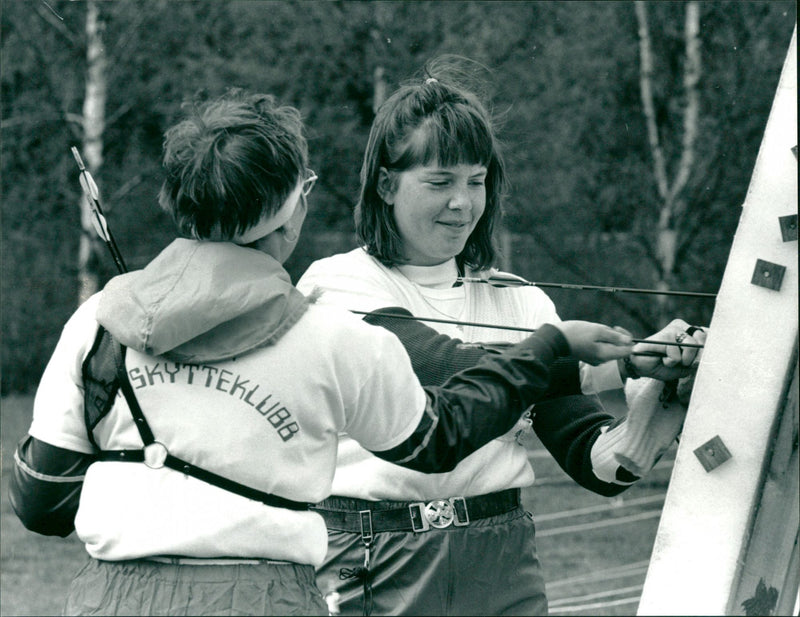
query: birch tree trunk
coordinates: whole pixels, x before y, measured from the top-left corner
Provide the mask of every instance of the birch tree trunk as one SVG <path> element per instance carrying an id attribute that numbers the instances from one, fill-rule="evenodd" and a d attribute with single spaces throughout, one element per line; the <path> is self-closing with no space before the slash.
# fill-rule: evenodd
<path id="1" fill-rule="evenodd" d="M 107 92 L 107 58 L 103 38 L 104 26 L 96 0 L 88 0 L 86 7 L 86 75 L 85 92 L 82 117 L 83 127 L 82 155 L 87 168 L 96 180 L 103 161 L 103 136 L 105 125 L 105 115 Z M 84 196 L 80 203 L 82 232 L 79 245 L 78 264 L 79 301 L 83 302 L 99 289 L 98 265 L 102 246 L 93 229 L 91 207 Z"/>
<path id="2" fill-rule="evenodd" d="M 701 71 L 701 64 L 699 40 L 699 4 L 695 1 L 687 2 L 684 28 L 685 52 L 683 87 L 684 104 L 683 111 L 683 132 L 680 157 L 672 181 L 670 179 L 656 116 L 653 94 L 654 67 L 652 46 L 647 17 L 647 9 L 645 0 L 637 0 L 634 4 L 638 25 L 640 60 L 640 89 L 648 139 L 653 160 L 653 172 L 660 201 L 656 227 L 657 278 L 655 288 L 666 291 L 672 288 L 675 278 L 678 236 L 686 207 L 684 191 L 688 183 L 694 166 L 699 117 L 699 96 L 698 87 Z M 672 304 L 668 296 L 657 296 L 659 324 L 666 324 L 672 317 Z"/>
<path id="3" fill-rule="evenodd" d="M 371 34 L 373 41 L 373 52 L 378 61 L 373 70 L 373 100 L 372 109 L 374 115 L 387 97 L 387 91 L 388 87 L 385 76 L 385 69 L 382 63 L 382 59 L 386 57 L 385 29 L 391 18 L 389 11 L 390 7 L 386 3 L 378 2 L 373 4 L 375 27 L 372 29 Z"/>

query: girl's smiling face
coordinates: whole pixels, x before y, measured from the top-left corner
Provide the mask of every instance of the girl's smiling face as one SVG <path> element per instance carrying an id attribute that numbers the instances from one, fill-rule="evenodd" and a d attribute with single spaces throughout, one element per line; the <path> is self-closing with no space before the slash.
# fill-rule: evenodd
<path id="1" fill-rule="evenodd" d="M 462 252 L 468 239 L 483 213 L 486 205 L 486 182 L 487 168 L 480 164 L 459 164 L 445 167 L 434 164 L 418 166 L 399 172 L 391 172 L 381 168 L 378 189 L 382 199 L 392 207 L 394 220 L 402 241 L 402 255 L 410 265 L 429 266 L 443 263 Z"/>

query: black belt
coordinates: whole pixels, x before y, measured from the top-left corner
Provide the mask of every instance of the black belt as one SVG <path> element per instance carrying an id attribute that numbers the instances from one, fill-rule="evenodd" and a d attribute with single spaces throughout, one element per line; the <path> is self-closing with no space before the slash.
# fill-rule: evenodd
<path id="1" fill-rule="evenodd" d="M 520 505 L 520 488 L 504 490 L 474 497 L 455 497 L 424 502 L 372 501 L 332 496 L 310 508 L 322 515 L 329 529 L 360 533 L 366 538 L 380 532 L 401 531 L 423 532 L 432 528 L 445 528 L 451 526 L 467 526 L 471 520 L 478 520 L 512 511 Z"/>

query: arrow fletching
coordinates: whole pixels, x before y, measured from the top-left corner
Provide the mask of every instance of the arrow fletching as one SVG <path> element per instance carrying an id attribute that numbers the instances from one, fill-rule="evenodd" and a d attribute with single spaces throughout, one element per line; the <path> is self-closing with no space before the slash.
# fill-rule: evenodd
<path id="1" fill-rule="evenodd" d="M 94 217 L 92 218 L 92 222 L 96 232 L 104 241 L 109 242 L 109 237 L 108 225 L 105 217 L 101 213 L 94 209 Z"/>
<path id="2" fill-rule="evenodd" d="M 127 268 L 111 233 L 108 227 L 107 221 L 103 213 L 99 198 L 99 190 L 91 174 L 86 168 L 76 147 L 72 146 L 71 150 L 80 171 L 79 180 L 81 187 L 93 213 L 92 224 L 99 237 L 105 242 L 120 273 L 126 272 Z"/>
<path id="3" fill-rule="evenodd" d="M 99 190 L 92 176 L 88 171 L 89 170 L 84 170 L 81 174 L 82 185 L 89 196 L 95 203 L 97 205 L 99 202 Z"/>
<path id="4" fill-rule="evenodd" d="M 503 272 L 504 273 L 494 273 L 485 278 L 479 277 L 459 277 L 458 280 L 463 283 L 484 283 L 496 287 L 512 287 L 529 286 L 533 284 L 517 275 Z"/>

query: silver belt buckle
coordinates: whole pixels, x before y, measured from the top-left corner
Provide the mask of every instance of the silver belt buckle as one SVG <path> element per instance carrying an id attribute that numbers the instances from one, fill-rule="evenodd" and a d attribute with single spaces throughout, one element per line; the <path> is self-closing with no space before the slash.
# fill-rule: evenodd
<path id="1" fill-rule="evenodd" d="M 449 527 L 455 518 L 455 513 L 452 505 L 448 500 L 438 499 L 427 503 L 424 509 L 424 515 L 430 525 L 436 528 L 441 529 Z"/>
<path id="2" fill-rule="evenodd" d="M 414 532 L 421 532 L 428 531 L 431 527 L 442 529 L 452 526 L 465 526 L 469 524 L 469 519 L 466 507 L 466 503 L 463 497 L 453 497 L 455 498 L 433 500 L 427 503 L 417 502 L 409 505 L 411 516 L 412 528 Z M 464 519 L 459 515 L 456 502 L 463 506 Z"/>

